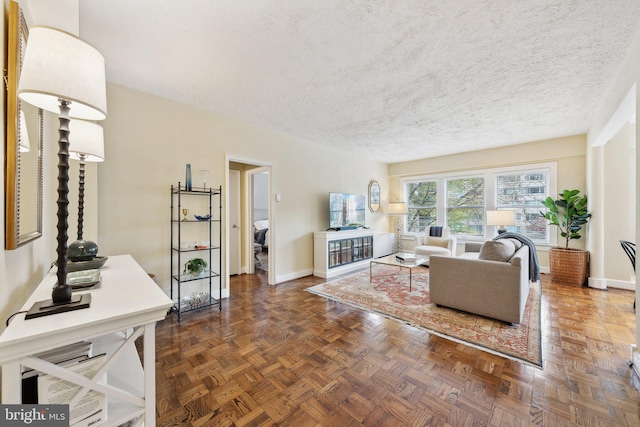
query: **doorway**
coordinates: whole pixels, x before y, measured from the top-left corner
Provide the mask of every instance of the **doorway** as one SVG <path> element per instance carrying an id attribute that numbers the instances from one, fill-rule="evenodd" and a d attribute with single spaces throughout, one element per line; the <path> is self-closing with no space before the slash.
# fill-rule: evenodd
<path id="1" fill-rule="evenodd" d="M 254 240 L 254 268 L 260 270 L 269 271 L 268 253 L 269 245 L 269 172 L 268 168 L 258 168 L 249 171 L 248 175 L 250 178 L 250 195 L 251 205 L 250 210 L 251 224 L 253 224 Z"/>
<path id="2" fill-rule="evenodd" d="M 274 177 L 274 171 L 272 165 L 256 161 L 227 156 L 226 167 L 227 187 L 225 191 L 226 195 L 226 235 L 227 241 L 226 250 L 227 267 L 226 282 L 228 286 L 231 272 L 235 271 L 230 264 L 234 259 L 235 254 L 229 253 L 237 244 L 240 249 L 240 274 L 266 274 L 270 285 L 275 284 L 275 241 L 274 218 L 275 210 L 271 202 Z M 236 197 L 240 200 L 239 217 L 233 217 L 233 205 Z M 232 184 L 236 176 L 240 177 L 239 189 Z M 238 229 L 232 229 L 234 224 Z"/>

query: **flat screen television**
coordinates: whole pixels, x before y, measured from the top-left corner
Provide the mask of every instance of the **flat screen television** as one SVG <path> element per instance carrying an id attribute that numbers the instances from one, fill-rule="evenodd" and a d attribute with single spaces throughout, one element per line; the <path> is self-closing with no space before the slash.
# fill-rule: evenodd
<path id="1" fill-rule="evenodd" d="M 354 228 L 360 226 L 365 226 L 365 215 L 366 197 L 363 195 L 358 195 L 332 192 L 329 194 L 330 216 L 330 228 Z"/>

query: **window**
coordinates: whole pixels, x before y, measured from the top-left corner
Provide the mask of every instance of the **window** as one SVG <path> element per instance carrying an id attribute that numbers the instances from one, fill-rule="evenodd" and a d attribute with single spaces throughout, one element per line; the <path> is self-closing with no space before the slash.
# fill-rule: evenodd
<path id="1" fill-rule="evenodd" d="M 478 236 L 484 236 L 485 186 L 485 181 L 483 177 L 467 177 L 463 178 L 449 179 L 445 181 L 447 190 L 446 205 L 446 222 L 454 235 Z"/>
<path id="2" fill-rule="evenodd" d="M 422 232 L 428 225 L 436 224 L 437 214 L 437 181 L 426 181 L 424 182 L 413 182 L 407 184 L 406 189 L 408 210 L 409 212 L 407 224 L 407 231 L 412 232 Z"/>
<path id="3" fill-rule="evenodd" d="M 429 225 L 445 225 L 450 227 L 452 234 L 464 239 L 477 240 L 495 238 L 493 226 L 487 230 L 485 214 L 487 210 L 511 209 L 516 211 L 516 225 L 507 227 L 508 231 L 518 232 L 528 237 L 537 244 L 555 245 L 555 233 L 550 233 L 548 224 L 539 213 L 546 210 L 542 203 L 548 196 L 556 193 L 557 164 L 552 162 L 520 166 L 516 166 L 424 176 L 403 180 L 405 195 L 409 212 L 407 227 L 407 232 L 422 232 Z"/>
<path id="4" fill-rule="evenodd" d="M 545 171 L 527 172 L 503 174 L 496 174 L 496 209 L 511 209 L 516 211 L 516 225 L 507 227 L 508 231 L 515 231 L 528 237 L 535 242 L 542 243 L 547 242 L 547 226 L 546 221 L 539 213 L 546 210 L 542 203 L 548 195 L 548 173 Z"/>

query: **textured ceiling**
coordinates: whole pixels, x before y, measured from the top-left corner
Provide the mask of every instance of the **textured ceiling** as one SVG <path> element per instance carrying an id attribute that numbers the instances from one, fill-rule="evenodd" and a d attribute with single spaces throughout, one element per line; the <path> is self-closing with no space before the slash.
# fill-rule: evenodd
<path id="1" fill-rule="evenodd" d="M 109 81 L 225 115 L 244 119 L 306 140 L 357 153 L 389 163 L 583 133 L 587 132 L 591 117 L 640 28 L 640 0 L 379 0 L 188 0 L 80 0 L 80 36 L 98 48 L 105 56 Z"/>

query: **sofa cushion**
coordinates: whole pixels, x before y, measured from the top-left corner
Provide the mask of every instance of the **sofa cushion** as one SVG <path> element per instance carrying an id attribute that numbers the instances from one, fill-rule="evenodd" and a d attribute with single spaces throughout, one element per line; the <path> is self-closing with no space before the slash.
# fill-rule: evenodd
<path id="1" fill-rule="evenodd" d="M 430 246 L 436 246 L 446 248 L 448 248 L 449 240 L 448 238 L 429 236 L 427 236 L 427 240 L 425 244 L 425 245 Z"/>
<path id="2" fill-rule="evenodd" d="M 515 253 L 516 249 L 514 243 L 505 239 L 500 240 L 494 240 L 485 242 L 482 246 L 478 259 L 483 260 L 501 261 L 504 262 L 508 261 Z"/>

